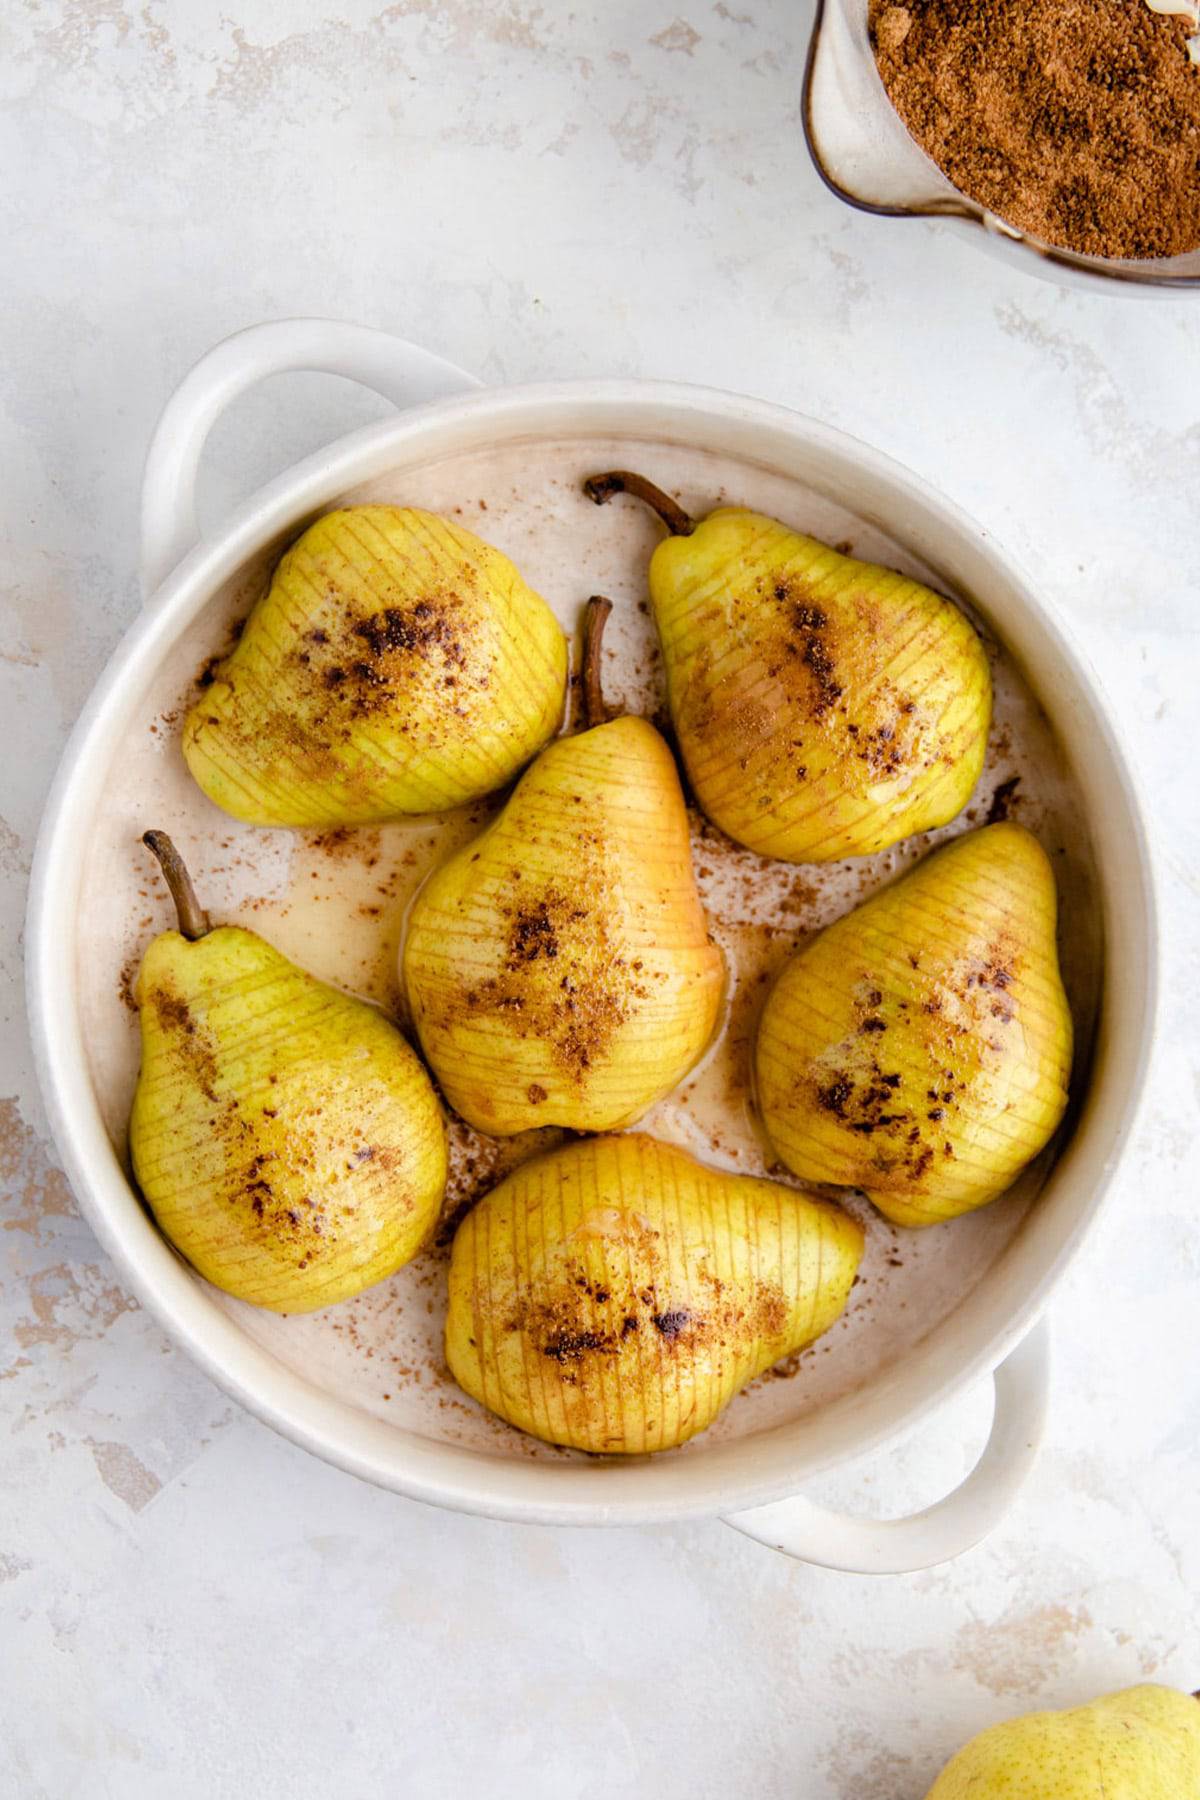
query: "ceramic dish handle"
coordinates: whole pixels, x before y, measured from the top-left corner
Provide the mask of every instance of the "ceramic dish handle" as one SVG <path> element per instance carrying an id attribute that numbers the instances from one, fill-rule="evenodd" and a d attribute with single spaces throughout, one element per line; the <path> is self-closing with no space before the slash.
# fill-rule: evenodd
<path id="1" fill-rule="evenodd" d="M 261 324 L 242 331 L 219 343 L 193 367 L 167 403 L 151 441 L 143 481 L 141 511 L 141 568 L 143 595 L 149 598 L 198 539 L 195 509 L 196 478 L 202 449 L 217 418 L 240 393 L 271 375 L 302 370 L 342 375 L 373 390 L 402 409 L 481 386 L 475 377 L 422 348 L 376 329 L 323 319 L 294 319 Z"/>
<path id="2" fill-rule="evenodd" d="M 725 1522 L 763 1543 L 803 1561 L 843 1571 L 886 1574 L 916 1571 L 951 1560 L 982 1541 L 1008 1512 L 1033 1465 L 1044 1428 L 1049 1394 L 1049 1326 L 1043 1319 L 994 1371 L 995 1399 L 993 1423 L 982 1456 L 967 1479 L 947 1497 L 923 1511 L 901 1519 L 873 1520 L 841 1515 L 797 1496 L 727 1517 Z"/>

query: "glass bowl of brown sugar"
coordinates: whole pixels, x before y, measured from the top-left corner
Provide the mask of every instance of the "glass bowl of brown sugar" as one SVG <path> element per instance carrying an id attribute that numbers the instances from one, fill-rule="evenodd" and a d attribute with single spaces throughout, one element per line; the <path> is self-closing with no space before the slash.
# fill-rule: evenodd
<path id="1" fill-rule="evenodd" d="M 827 186 L 849 205 L 880 216 L 944 220 L 1000 255 L 1063 285 L 1157 294 L 1200 289 L 1200 0 L 818 0 L 803 86 L 803 119 L 810 155 Z"/>

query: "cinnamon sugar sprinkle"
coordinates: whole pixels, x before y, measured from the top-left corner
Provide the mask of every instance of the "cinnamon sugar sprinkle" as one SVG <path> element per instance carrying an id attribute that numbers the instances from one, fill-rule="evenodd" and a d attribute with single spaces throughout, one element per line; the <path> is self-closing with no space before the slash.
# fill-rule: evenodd
<path id="1" fill-rule="evenodd" d="M 1192 59 L 1197 42 L 1192 18 L 1154 10 L 1141 0 L 869 0 L 869 29 L 879 71 L 890 99 L 913 137 L 960 191 L 1012 225 L 1048 243 L 1085 254 L 1126 259 L 1166 258 L 1200 248 L 1200 70 Z"/>

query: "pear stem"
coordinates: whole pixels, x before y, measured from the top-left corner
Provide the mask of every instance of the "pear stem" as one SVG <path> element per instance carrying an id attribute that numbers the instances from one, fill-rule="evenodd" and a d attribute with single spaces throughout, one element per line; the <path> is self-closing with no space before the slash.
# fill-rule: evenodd
<path id="1" fill-rule="evenodd" d="M 583 484 L 584 493 L 597 505 L 603 505 L 616 493 L 626 493 L 645 502 L 657 515 L 670 532 L 676 536 L 690 536 L 696 528 L 696 521 L 673 499 L 645 477 L 633 472 L 622 470 L 614 470 L 586 478 Z"/>
<path id="2" fill-rule="evenodd" d="M 604 699 L 601 668 L 602 641 L 606 625 L 612 610 L 612 603 L 605 596 L 595 595 L 588 599 L 584 618 L 581 666 L 581 685 L 585 728 L 590 729 L 607 721 L 614 715 Z"/>
<path id="3" fill-rule="evenodd" d="M 176 908 L 180 933 L 190 941 L 197 941 L 210 931 L 210 922 L 197 897 L 190 875 L 171 838 L 163 831 L 149 830 L 143 834 L 143 842 L 157 859 Z"/>

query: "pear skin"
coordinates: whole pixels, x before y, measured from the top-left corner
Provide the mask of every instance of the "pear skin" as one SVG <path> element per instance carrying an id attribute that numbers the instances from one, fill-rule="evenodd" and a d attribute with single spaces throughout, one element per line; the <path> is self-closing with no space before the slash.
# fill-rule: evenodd
<path id="1" fill-rule="evenodd" d="M 458 1228 L 451 1257 L 445 1355 L 452 1374 L 468 1394 L 512 1424 L 546 1441 L 592 1452 L 638 1454 L 670 1448 L 705 1429 L 746 1382 L 828 1330 L 845 1305 L 862 1254 L 863 1232 L 842 1210 L 772 1182 L 709 1169 L 681 1150 L 639 1134 L 584 1140 L 522 1165 L 479 1203 Z"/>
<path id="2" fill-rule="evenodd" d="M 724 959 L 709 938 L 692 868 L 686 811 L 673 758 L 660 734 L 644 719 L 623 716 L 557 742 L 539 755 L 489 829 L 433 873 L 417 895 L 408 919 L 402 962 L 404 986 L 422 1049 L 452 1107 L 475 1128 L 499 1137 L 550 1124 L 587 1132 L 616 1129 L 632 1123 L 675 1086 L 699 1058 L 713 1036 L 723 1004 Z"/>
<path id="3" fill-rule="evenodd" d="M 309 827 L 373 824 L 404 816 L 444 811 L 491 792 L 509 782 L 560 726 L 567 671 L 567 643 L 550 609 L 505 556 L 454 522 L 414 508 L 362 506 L 332 512 L 317 520 L 284 555 L 234 649 L 185 718 L 182 749 L 190 771 L 208 797 L 233 817 L 255 825 Z"/>
<path id="4" fill-rule="evenodd" d="M 591 479 L 584 488 L 598 503 L 623 490 L 648 500 L 673 532 L 652 553 L 648 579 L 677 741 L 697 800 L 708 817 L 735 841 L 763 855 L 791 862 L 818 862 L 873 853 L 899 840 L 950 822 L 966 804 L 983 765 L 992 701 L 988 660 L 977 633 L 959 608 L 912 578 L 845 555 L 764 515 L 736 507 L 720 508 L 698 523 L 642 478 L 615 471 Z"/>
<path id="5" fill-rule="evenodd" d="M 192 938 L 179 931 L 164 931 L 147 949 L 136 984 L 143 1052 L 130 1123 L 130 1148 L 136 1180 L 163 1233 L 204 1278 L 237 1297 L 276 1312 L 305 1312 L 350 1297 L 394 1272 L 418 1252 L 436 1221 L 446 1182 L 447 1154 L 443 1117 L 427 1073 L 398 1030 L 376 1009 L 310 977 L 252 931 L 218 926 Z"/>
<path id="6" fill-rule="evenodd" d="M 861 1188 L 890 1220 L 906 1226 L 927 1226 L 985 1204 L 1003 1192 L 1053 1135 L 1067 1105 L 1073 1026 L 1056 956 L 1056 886 L 1049 860 L 1035 838 L 1018 824 L 1002 822 L 959 837 L 801 947 L 783 968 L 763 1009 L 755 1046 L 755 1084 L 763 1122 L 778 1156 L 801 1180 Z"/>
<path id="7" fill-rule="evenodd" d="M 1176 1690 L 1147 1683 L 1070 1710 L 1040 1712 L 993 1726 L 976 1737 L 948 1765 L 929 1792 L 927 1800 L 1087 1800 L 1196 1800 L 1200 1795 L 1200 1700 Z"/>

